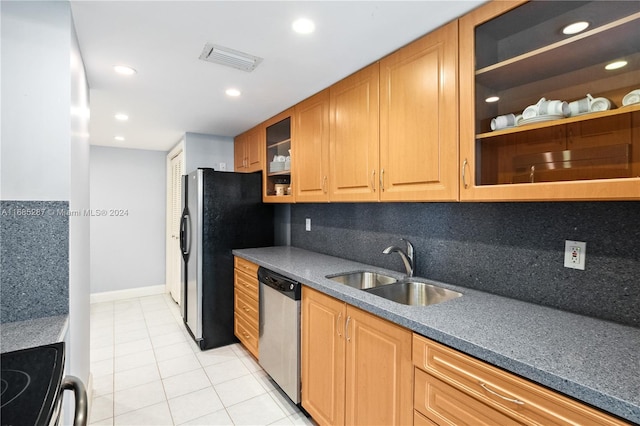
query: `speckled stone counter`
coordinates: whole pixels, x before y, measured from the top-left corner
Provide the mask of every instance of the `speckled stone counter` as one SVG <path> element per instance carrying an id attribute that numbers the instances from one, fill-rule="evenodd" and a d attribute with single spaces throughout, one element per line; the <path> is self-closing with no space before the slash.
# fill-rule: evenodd
<path id="1" fill-rule="evenodd" d="M 402 305 L 328 279 L 325 275 L 362 270 L 378 271 L 401 278 L 401 273 L 291 247 L 261 248 L 234 250 L 233 254 L 299 281 L 308 286 L 405 327 L 415 332 L 555 390 L 636 423 L 640 423 L 640 329 L 621 325 L 452 285 L 441 283 L 437 284 L 463 293 L 463 297 L 427 307 L 417 307 Z"/>
<path id="2" fill-rule="evenodd" d="M 0 324 L 1 334 L 0 349 L 2 353 L 23 349 L 40 346 L 63 341 L 68 328 L 68 315 L 60 315 L 29 320 L 6 323 Z"/>

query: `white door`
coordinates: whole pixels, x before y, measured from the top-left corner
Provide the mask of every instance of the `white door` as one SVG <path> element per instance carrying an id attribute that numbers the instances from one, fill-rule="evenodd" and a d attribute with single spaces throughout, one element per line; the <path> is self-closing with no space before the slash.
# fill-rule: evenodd
<path id="1" fill-rule="evenodd" d="M 182 259 L 180 245 L 180 221 L 182 210 L 182 186 L 183 164 L 183 152 L 181 149 L 177 154 L 170 159 L 170 167 L 169 202 L 168 221 L 168 238 L 167 257 L 168 285 L 171 296 L 181 306 L 181 265 Z"/>

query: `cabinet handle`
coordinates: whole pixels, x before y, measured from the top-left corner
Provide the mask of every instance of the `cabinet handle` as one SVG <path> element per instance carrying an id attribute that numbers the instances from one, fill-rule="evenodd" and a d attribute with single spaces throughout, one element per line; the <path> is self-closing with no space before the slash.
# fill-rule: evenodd
<path id="1" fill-rule="evenodd" d="M 496 396 L 504 400 L 520 405 L 524 405 L 526 403 L 520 400 L 506 397 L 492 390 L 484 383 L 480 382 L 480 385 L 483 389 L 491 394 Z"/>
<path id="2" fill-rule="evenodd" d="M 327 193 L 327 175 L 323 176 L 322 189 L 325 194 Z"/>
<path id="3" fill-rule="evenodd" d="M 466 190 L 468 187 L 468 185 L 466 181 L 466 170 L 468 163 L 467 159 L 465 158 L 462 165 L 462 180 L 463 186 Z"/>
<path id="4" fill-rule="evenodd" d="M 373 170 L 372 173 L 371 181 L 371 185 L 373 192 L 376 192 L 375 179 L 375 170 Z"/>
<path id="5" fill-rule="evenodd" d="M 251 310 L 246 306 L 247 305 L 243 306 L 243 310 L 246 312 L 248 312 Z"/>
<path id="6" fill-rule="evenodd" d="M 380 187 L 381 191 L 383 191 L 385 190 L 384 185 L 384 169 L 381 169 L 380 176 Z"/>
<path id="7" fill-rule="evenodd" d="M 349 315 L 345 323 L 345 336 L 348 343 L 350 341 L 350 337 L 348 333 L 348 327 L 351 319 Z"/>
<path id="8" fill-rule="evenodd" d="M 342 335 L 340 332 L 341 327 L 341 323 L 342 313 L 340 312 L 337 319 L 337 328 L 336 326 L 337 331 L 337 335 L 340 337 L 342 337 Z"/>
<path id="9" fill-rule="evenodd" d="M 532 165 L 530 169 L 530 183 L 534 183 L 535 181 L 534 177 L 535 173 L 535 165 Z"/>

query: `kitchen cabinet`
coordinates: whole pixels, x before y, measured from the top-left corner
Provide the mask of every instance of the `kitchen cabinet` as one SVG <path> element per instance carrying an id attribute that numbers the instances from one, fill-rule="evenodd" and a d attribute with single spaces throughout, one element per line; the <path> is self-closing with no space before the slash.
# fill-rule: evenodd
<path id="1" fill-rule="evenodd" d="M 262 170 L 263 166 L 263 149 L 264 143 L 262 139 L 262 134 L 264 130 L 261 126 L 257 126 L 237 136 L 234 140 L 234 171 L 239 172 L 254 172 Z"/>
<path id="2" fill-rule="evenodd" d="M 295 187 L 291 179 L 292 153 L 292 127 L 293 107 L 266 121 L 263 125 L 266 142 L 266 167 L 264 168 L 263 191 L 263 201 L 274 203 L 289 203 L 293 202 L 293 191 Z"/>
<path id="3" fill-rule="evenodd" d="M 374 63 L 342 80 L 330 87 L 330 120 L 329 124 L 330 134 L 330 170 L 329 185 L 331 193 L 330 197 L 331 201 L 378 201 L 379 143 L 379 63 Z"/>
<path id="4" fill-rule="evenodd" d="M 302 292 L 302 331 L 301 335 L 302 381 L 302 405 L 318 424 L 338 425 L 342 424 L 359 425 L 381 424 L 390 425 L 411 424 L 413 420 L 412 404 L 413 380 L 413 369 L 411 361 L 411 332 L 376 316 L 304 286 Z"/>
<path id="5" fill-rule="evenodd" d="M 381 201 L 454 201 L 458 199 L 458 96 L 457 92 L 458 22 L 454 21 L 428 34 L 380 60 L 380 184 L 379 197 Z"/>
<path id="6" fill-rule="evenodd" d="M 622 105 L 624 95 L 640 87 L 640 3 L 623 1 L 607 2 L 592 1 L 584 2 L 559 1 L 553 2 L 494 1 L 480 7 L 459 19 L 460 149 L 460 200 L 465 201 L 587 200 L 640 199 L 640 104 Z M 514 127 L 493 131 L 490 125 L 492 118 L 507 114 L 521 114 L 528 105 L 534 105 L 542 98 L 572 102 L 586 97 L 588 93 L 594 97 L 604 97 L 611 101 L 611 108 L 568 117 L 537 116 Z M 585 20 L 592 25 L 578 34 L 566 35 L 561 32 L 566 24 Z M 607 70 L 605 65 L 623 58 L 628 64 L 619 69 Z M 486 102 L 491 97 L 498 97 L 498 102 Z"/>
<path id="7" fill-rule="evenodd" d="M 325 202 L 329 200 L 328 182 L 329 166 L 329 88 L 297 104 L 294 109 L 295 122 L 294 147 L 296 161 L 294 171 L 295 183 L 295 202 Z"/>
<path id="8" fill-rule="evenodd" d="M 549 425 L 562 424 L 587 425 L 623 425 L 627 423 L 559 394 L 416 334 L 413 334 L 413 362 L 415 367 L 414 416 L 429 420 L 422 423 L 445 424 L 505 425 L 523 424 L 528 425 L 540 424 Z"/>
<path id="9" fill-rule="evenodd" d="M 258 265 L 241 258 L 235 256 L 234 261 L 234 333 L 246 349 L 254 356 L 258 359 L 259 301 L 259 286 L 257 276 Z"/>

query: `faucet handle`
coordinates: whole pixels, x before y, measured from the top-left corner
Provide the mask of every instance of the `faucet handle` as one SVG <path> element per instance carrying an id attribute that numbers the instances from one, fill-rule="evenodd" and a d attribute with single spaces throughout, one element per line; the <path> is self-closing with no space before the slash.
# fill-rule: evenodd
<path id="1" fill-rule="evenodd" d="M 414 248 L 411 242 L 408 240 L 404 238 L 401 238 L 401 240 L 406 242 L 407 248 L 407 256 L 411 258 L 413 261 L 414 252 Z"/>

